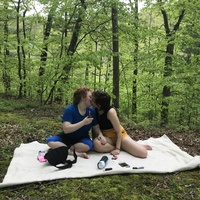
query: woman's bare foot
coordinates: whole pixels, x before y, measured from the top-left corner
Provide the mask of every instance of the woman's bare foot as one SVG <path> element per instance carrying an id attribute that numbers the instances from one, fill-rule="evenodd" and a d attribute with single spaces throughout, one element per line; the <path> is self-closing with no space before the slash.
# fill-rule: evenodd
<path id="1" fill-rule="evenodd" d="M 89 158 L 87 154 L 88 153 L 81 152 L 77 152 L 76 150 L 76 154 L 78 157 L 82 157 L 88 159 Z M 71 150 L 74 148 L 72 148 L 68 150 L 68 154 L 73 156 L 74 154 L 74 150 Z"/>
<path id="2" fill-rule="evenodd" d="M 76 152 L 76 153 L 78 157 L 82 157 L 86 159 L 88 159 L 89 158 L 87 154 L 87 153 L 80 152 Z"/>
<path id="3" fill-rule="evenodd" d="M 152 150 L 152 147 L 149 145 L 143 145 L 146 149 L 147 150 Z"/>

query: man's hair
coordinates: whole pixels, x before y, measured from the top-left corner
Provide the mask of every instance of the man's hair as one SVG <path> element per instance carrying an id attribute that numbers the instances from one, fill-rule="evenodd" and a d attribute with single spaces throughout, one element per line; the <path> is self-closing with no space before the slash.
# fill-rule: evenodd
<path id="1" fill-rule="evenodd" d="M 99 105 L 100 105 L 100 109 L 103 110 L 107 110 L 110 106 L 110 101 L 111 99 L 109 94 L 103 91 L 97 90 L 99 91 L 94 91 L 92 94 L 93 97 L 96 104 Z"/>
<path id="2" fill-rule="evenodd" d="M 79 87 L 81 88 L 77 88 L 74 93 L 73 98 L 73 104 L 78 105 L 81 100 L 81 98 L 86 98 L 87 96 L 87 92 L 91 91 L 90 88 L 86 87 Z"/>

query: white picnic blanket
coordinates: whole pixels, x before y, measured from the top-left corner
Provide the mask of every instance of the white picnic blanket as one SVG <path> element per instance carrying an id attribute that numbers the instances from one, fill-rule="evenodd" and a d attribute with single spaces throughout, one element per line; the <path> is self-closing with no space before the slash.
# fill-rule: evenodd
<path id="1" fill-rule="evenodd" d="M 103 154 L 92 151 L 88 153 L 90 159 L 86 159 L 78 157 L 77 162 L 70 169 L 60 170 L 55 167 L 48 164 L 48 162 L 42 163 L 37 160 L 37 156 L 39 151 L 47 151 L 49 147 L 45 144 L 42 144 L 36 141 L 29 143 L 25 144 L 21 144 L 18 148 L 15 149 L 13 157 L 9 166 L 6 174 L 2 183 L 0 183 L 0 188 L 16 185 L 44 181 L 48 181 L 57 179 L 90 177 L 110 175 L 113 174 L 136 173 L 171 173 L 179 171 L 191 170 L 200 167 L 200 156 L 196 156 L 194 157 L 183 151 L 176 145 L 164 134 L 161 138 L 150 138 L 144 141 L 140 140 L 139 143 L 151 145 L 154 150 L 148 151 L 148 157 L 144 159 L 134 157 L 127 153 L 122 151 L 116 160 L 113 160 L 111 155 L 109 153 Z M 103 169 L 98 169 L 97 164 L 103 155 L 107 155 L 109 159 L 107 163 L 106 168 L 112 168 L 112 170 L 106 171 Z M 131 167 L 122 167 L 118 164 L 121 162 L 125 162 Z M 143 169 L 133 169 L 133 167 L 143 167 Z M 68 159 L 73 159 L 73 157 L 69 156 Z"/>

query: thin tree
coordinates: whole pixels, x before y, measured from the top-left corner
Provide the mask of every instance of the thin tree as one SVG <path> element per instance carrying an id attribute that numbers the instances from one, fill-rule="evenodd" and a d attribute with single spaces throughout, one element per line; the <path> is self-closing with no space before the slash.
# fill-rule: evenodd
<path id="1" fill-rule="evenodd" d="M 47 60 L 48 53 L 47 55 L 48 49 L 48 41 L 52 27 L 53 21 L 53 17 L 55 13 L 55 8 L 57 7 L 53 4 L 48 14 L 47 21 L 45 25 L 44 33 L 43 38 L 43 47 L 40 58 L 41 64 L 40 68 L 39 69 L 39 77 L 42 77 L 45 73 L 45 68 Z M 39 83 L 39 87 L 38 91 L 40 98 L 40 102 L 42 105 L 43 97 L 43 92 L 45 91 L 43 82 L 40 81 Z"/>
<path id="2" fill-rule="evenodd" d="M 10 52 L 9 53 L 8 42 L 8 2 L 6 1 L 4 1 L 5 18 L 4 23 L 4 40 L 3 55 L 4 59 L 3 60 L 3 69 L 2 78 L 4 86 L 5 91 L 5 95 L 7 96 L 11 89 L 11 80 L 8 69 L 7 64 L 8 66 L 8 62 L 7 60 L 9 56 Z"/>
<path id="3" fill-rule="evenodd" d="M 80 32 L 83 19 L 82 20 L 83 14 L 83 10 L 86 10 L 85 0 L 80 0 L 81 4 L 81 8 L 79 11 L 77 19 L 76 19 L 74 28 L 70 42 L 68 48 L 64 48 L 65 52 L 65 56 L 70 57 L 74 54 L 78 45 L 78 40 Z M 69 73 L 72 67 L 72 63 L 70 62 L 68 62 L 64 65 L 63 70 L 64 73 L 61 73 L 58 78 L 54 81 L 53 87 L 51 89 L 47 99 L 45 100 L 45 104 L 51 99 L 53 98 L 53 93 L 56 87 L 55 87 L 58 82 L 58 81 L 62 80 L 63 85 L 64 83 L 65 85 L 68 80 L 69 76 Z M 74 16 L 75 12 L 72 12 L 74 13 L 70 18 L 69 22 L 65 24 L 64 29 L 64 37 L 66 37 L 68 36 L 67 32 L 68 26 L 71 21 L 72 24 L 72 20 Z M 62 88 L 58 88 L 57 96 L 55 97 L 57 101 L 61 101 L 62 92 Z M 65 22 L 66 22 L 67 17 L 67 13 L 65 13 Z M 44 56 L 46 51 L 47 52 L 45 48 L 44 52 Z M 63 48 L 63 44 L 62 43 L 62 47 L 61 50 Z M 67 46 L 67 44 L 64 44 L 64 46 Z M 74 10 L 74 11 L 76 10 L 76 6 Z M 42 71 L 44 70 L 43 68 Z"/>
<path id="4" fill-rule="evenodd" d="M 117 9 L 116 4 L 112 6 L 112 34 L 113 52 L 113 93 L 115 97 L 114 99 L 113 97 L 113 104 L 115 108 L 119 108 L 119 48 L 118 31 L 118 13 Z"/>
<path id="5" fill-rule="evenodd" d="M 22 58 L 23 58 L 22 62 L 23 78 L 23 96 L 26 97 L 26 54 L 25 49 L 23 43 L 21 46 L 22 54 Z M 23 12 L 23 18 L 22 22 L 23 32 L 24 42 L 26 39 L 26 27 L 25 20 L 27 9 L 27 7 Z"/>
<path id="6" fill-rule="evenodd" d="M 17 13 L 16 20 L 16 26 L 17 42 L 17 49 L 18 65 L 18 75 L 20 80 L 19 85 L 19 93 L 18 97 L 21 98 L 22 98 L 23 94 L 23 87 L 22 78 L 23 80 L 22 71 L 22 65 L 21 52 L 20 48 L 21 44 L 20 31 L 20 8 L 21 0 L 18 0 L 16 8 Z"/>
<path id="7" fill-rule="evenodd" d="M 165 30 L 167 42 L 166 49 L 165 63 L 164 70 L 164 75 L 163 73 L 164 78 L 170 77 L 172 74 L 172 64 L 173 60 L 172 57 L 174 53 L 174 45 L 175 35 L 180 26 L 180 24 L 184 16 L 185 12 L 185 10 L 183 9 L 180 14 L 177 22 L 174 26 L 172 30 L 170 30 L 168 18 L 167 14 L 165 9 L 161 8 L 161 12 L 163 17 Z M 161 125 L 164 126 L 168 124 L 168 110 L 169 104 L 167 99 L 170 95 L 171 97 L 171 88 L 169 85 L 165 84 L 163 88 L 162 95 L 163 95 L 161 113 Z M 162 3 L 162 0 L 158 0 L 158 2 Z"/>
<path id="8" fill-rule="evenodd" d="M 132 114 L 136 116 L 135 117 L 137 116 L 137 83 L 138 67 L 138 50 L 139 46 L 138 37 L 138 23 L 139 19 L 138 14 L 138 0 L 135 0 L 135 8 L 132 8 L 132 9 L 134 12 L 134 26 L 135 30 L 134 37 L 134 46 L 135 44 L 134 53 L 134 64 L 133 77 L 132 94 Z M 132 4 L 131 0 L 129 2 L 131 6 Z"/>
<path id="9" fill-rule="evenodd" d="M 75 53 L 77 46 L 79 36 L 81 28 L 81 24 L 83 20 L 83 13 L 81 8 L 77 19 L 75 23 L 74 31 L 73 31 L 71 39 L 70 44 L 66 52 L 67 56 L 71 56 Z M 66 75 L 63 79 L 64 82 L 65 80 L 65 83 L 68 79 L 69 73 L 72 67 L 72 63 L 68 63 L 64 66 L 63 70 L 64 70 Z M 84 8 L 85 11 L 87 8 L 85 4 L 85 0 L 80 0 L 82 8 Z"/>

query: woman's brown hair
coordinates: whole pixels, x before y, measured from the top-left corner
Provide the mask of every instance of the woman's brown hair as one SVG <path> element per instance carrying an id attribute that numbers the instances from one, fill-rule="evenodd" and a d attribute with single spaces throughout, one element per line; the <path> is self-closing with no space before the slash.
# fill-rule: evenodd
<path id="1" fill-rule="evenodd" d="M 82 97 L 85 98 L 87 97 L 87 94 L 90 90 L 91 92 L 91 89 L 87 87 L 79 87 L 81 88 L 77 88 L 74 93 L 73 98 L 73 104 L 78 105 L 81 100 Z"/>

